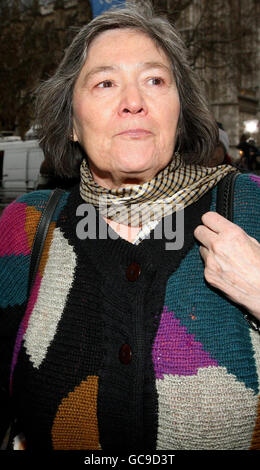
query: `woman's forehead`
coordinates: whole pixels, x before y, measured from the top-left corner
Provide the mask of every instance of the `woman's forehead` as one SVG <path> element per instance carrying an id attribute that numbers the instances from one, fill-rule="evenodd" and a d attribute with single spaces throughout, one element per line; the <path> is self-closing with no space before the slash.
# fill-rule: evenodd
<path id="1" fill-rule="evenodd" d="M 126 27 L 124 28 L 113 28 L 105 30 L 100 32 L 94 37 L 90 43 L 89 48 L 96 46 L 104 42 L 108 44 L 113 40 L 117 41 L 119 39 L 127 44 L 129 40 L 134 37 L 141 39 L 147 39 L 155 44 L 152 38 L 148 32 L 141 31 L 140 29 L 136 29 L 132 27 Z"/>
<path id="2" fill-rule="evenodd" d="M 147 34 L 141 31 L 130 28 L 125 28 L 123 29 L 115 29 L 103 31 L 93 39 L 88 48 L 87 55 L 83 68 L 87 71 L 87 69 L 94 67 L 112 66 L 120 62 L 123 64 L 126 63 L 139 63 L 141 67 L 143 63 L 160 64 L 170 68 L 171 69 L 169 58 L 161 47 Z"/>

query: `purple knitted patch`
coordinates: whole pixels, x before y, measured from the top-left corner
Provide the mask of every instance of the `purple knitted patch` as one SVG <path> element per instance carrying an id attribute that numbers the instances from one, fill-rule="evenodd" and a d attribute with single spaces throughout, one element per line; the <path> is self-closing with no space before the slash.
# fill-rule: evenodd
<path id="1" fill-rule="evenodd" d="M 258 187 L 260 187 L 260 177 L 256 175 L 251 174 L 249 175 L 250 179 L 256 183 L 257 183 Z"/>
<path id="2" fill-rule="evenodd" d="M 158 379 L 163 379 L 164 374 L 181 375 L 196 375 L 198 368 L 213 366 L 218 366 L 218 362 L 212 358 L 208 352 L 203 350 L 203 345 L 194 339 L 194 335 L 188 333 L 186 327 L 181 325 L 180 320 L 176 318 L 174 313 L 169 311 L 165 305 L 161 318 L 159 327 L 154 344 L 152 354 L 156 377 Z"/>

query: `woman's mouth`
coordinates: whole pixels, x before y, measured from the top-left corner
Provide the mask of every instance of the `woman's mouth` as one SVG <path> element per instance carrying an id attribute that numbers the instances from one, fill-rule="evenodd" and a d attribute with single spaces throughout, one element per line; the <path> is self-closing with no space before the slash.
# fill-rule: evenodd
<path id="1" fill-rule="evenodd" d="M 135 128 L 137 129 L 127 129 L 115 135 L 119 136 L 133 138 L 137 139 L 142 138 L 148 137 L 152 135 L 152 132 L 148 130 L 140 128 Z"/>

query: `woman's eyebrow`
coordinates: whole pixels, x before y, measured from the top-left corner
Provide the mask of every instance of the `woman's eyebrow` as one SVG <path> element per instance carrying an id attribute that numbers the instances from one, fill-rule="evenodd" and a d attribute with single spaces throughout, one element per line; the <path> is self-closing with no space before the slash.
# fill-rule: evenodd
<path id="1" fill-rule="evenodd" d="M 86 73 L 84 80 L 85 84 L 89 79 L 90 78 L 99 73 L 106 72 L 114 72 L 124 68 L 124 67 L 116 65 L 101 65 L 95 67 Z M 147 62 L 142 62 L 138 64 L 137 63 L 139 69 L 145 70 L 153 68 L 160 68 L 166 71 L 171 74 L 172 72 L 170 67 L 160 62 L 149 61 Z"/>
<path id="2" fill-rule="evenodd" d="M 88 79 L 97 74 L 103 72 L 109 72 L 118 70 L 119 67 L 117 66 L 110 66 L 100 65 L 102 66 L 97 66 L 92 69 L 86 73 L 85 77 L 84 78 L 84 82 L 86 83 Z"/>
<path id="3" fill-rule="evenodd" d="M 145 62 L 140 64 L 140 68 L 144 69 L 144 70 L 152 68 L 160 68 L 170 73 L 172 73 L 171 68 L 168 66 L 160 62 L 148 61 L 150 62 Z"/>

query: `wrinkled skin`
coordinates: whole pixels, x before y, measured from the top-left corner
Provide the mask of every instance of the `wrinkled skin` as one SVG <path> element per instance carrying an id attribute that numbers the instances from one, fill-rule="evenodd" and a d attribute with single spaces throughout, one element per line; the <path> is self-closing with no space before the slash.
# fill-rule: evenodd
<path id="1" fill-rule="evenodd" d="M 260 245 L 257 240 L 251 237 L 240 228 L 217 213 L 213 212 L 208 212 L 202 216 L 202 221 L 203 225 L 199 225 L 194 231 L 194 235 L 201 244 L 200 251 L 202 257 L 205 263 L 205 278 L 209 284 L 225 293 L 230 299 L 246 308 L 253 315 L 260 320 Z"/>

